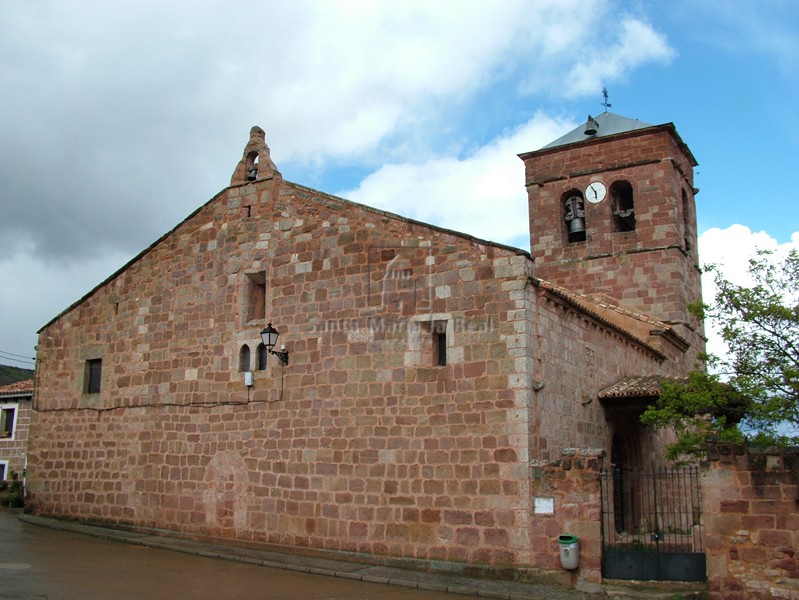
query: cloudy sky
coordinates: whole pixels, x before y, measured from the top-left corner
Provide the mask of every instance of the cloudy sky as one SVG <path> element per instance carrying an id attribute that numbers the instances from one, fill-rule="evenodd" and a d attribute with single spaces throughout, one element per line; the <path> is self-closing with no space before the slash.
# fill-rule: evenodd
<path id="1" fill-rule="evenodd" d="M 529 249 L 523 170 L 516 154 L 540 148 L 603 109 L 601 89 L 608 87 L 613 112 L 654 124 L 673 122 L 699 161 L 696 178 L 701 257 L 710 263 L 725 259 L 731 272 L 738 272 L 754 245 L 775 248 L 799 245 L 799 212 L 794 194 L 799 142 L 796 107 L 799 94 L 799 7 L 795 0 L 674 0 L 667 2 L 596 0 L 315 0 L 210 1 L 4 0 L 0 2 L 0 364 L 31 366 L 38 329 L 227 185 L 253 124 L 265 129 L 272 156 L 286 179 L 357 201 L 489 239 Z"/>

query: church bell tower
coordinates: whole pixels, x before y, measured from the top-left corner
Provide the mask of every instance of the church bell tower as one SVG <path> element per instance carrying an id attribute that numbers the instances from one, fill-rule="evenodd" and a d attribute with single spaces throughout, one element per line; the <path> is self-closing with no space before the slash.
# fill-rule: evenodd
<path id="1" fill-rule="evenodd" d="M 693 169 L 698 163 L 671 123 L 654 126 L 611 113 L 605 112 L 539 150 L 519 155 L 524 162 L 529 208 L 531 249 L 536 277 L 574 291 L 630 309 L 669 324 L 695 348 L 703 348 L 701 324 L 687 311 L 687 304 L 701 298 L 700 272 L 698 266 L 696 213 L 694 200 Z"/>

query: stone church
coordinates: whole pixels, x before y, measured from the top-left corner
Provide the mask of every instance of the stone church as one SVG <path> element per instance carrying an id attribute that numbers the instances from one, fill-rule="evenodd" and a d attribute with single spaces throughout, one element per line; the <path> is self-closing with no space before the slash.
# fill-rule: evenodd
<path id="1" fill-rule="evenodd" d="M 539 150 L 522 154 L 529 207 L 530 251 L 488 241 L 348 201 L 283 179 L 268 150 L 263 130 L 255 126 L 227 187 L 40 330 L 28 461 L 28 508 L 39 514 L 132 527 L 167 529 L 187 535 L 431 565 L 455 564 L 543 573 L 559 569 L 553 534 L 574 528 L 561 496 L 541 497 L 533 480 L 542 467 L 581 453 L 620 466 L 659 464 L 665 439 L 638 422 L 641 411 L 657 397 L 659 378 L 685 375 L 704 348 L 703 330 L 685 306 L 700 297 L 692 154 L 671 123 L 655 126 L 606 112 Z M 599 525 L 578 530 L 590 569 Z"/>

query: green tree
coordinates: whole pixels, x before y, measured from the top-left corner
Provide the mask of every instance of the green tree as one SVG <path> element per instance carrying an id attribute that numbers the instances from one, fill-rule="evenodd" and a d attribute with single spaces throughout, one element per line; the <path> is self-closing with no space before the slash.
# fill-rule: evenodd
<path id="1" fill-rule="evenodd" d="M 642 417 L 643 423 L 675 429 L 679 440 L 667 450 L 670 459 L 696 456 L 704 452 L 708 441 L 715 441 L 787 446 L 799 444 L 799 254 L 792 250 L 783 261 L 778 261 L 771 251 L 758 251 L 757 256 L 749 261 L 748 271 L 752 283 L 748 287 L 734 284 L 722 275 L 716 266 L 710 266 L 717 289 L 713 303 L 709 305 L 698 303 L 690 307 L 694 314 L 716 324 L 728 349 L 725 356 L 704 355 L 707 369 L 693 371 L 686 380 L 679 382 L 663 381 L 663 391 L 657 404 L 649 407 Z"/>

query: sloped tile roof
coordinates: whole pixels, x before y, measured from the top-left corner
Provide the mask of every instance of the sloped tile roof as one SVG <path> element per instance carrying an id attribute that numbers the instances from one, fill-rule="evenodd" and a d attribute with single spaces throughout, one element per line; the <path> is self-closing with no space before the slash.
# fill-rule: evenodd
<path id="1" fill-rule="evenodd" d="M 625 378 L 618 382 L 606 387 L 599 391 L 598 396 L 601 399 L 632 398 L 636 397 L 650 398 L 659 396 L 662 390 L 660 383 L 662 377 L 658 376 L 636 376 Z"/>
<path id="2" fill-rule="evenodd" d="M 677 334 L 671 326 L 648 316 L 604 301 L 599 301 L 590 297 L 567 289 L 544 280 L 535 279 L 534 284 L 540 288 L 545 290 L 566 301 L 601 323 L 612 328 L 643 346 L 662 359 L 666 358 L 665 354 L 649 342 L 650 336 L 654 334 L 668 334 L 688 346 L 687 342 Z"/>
<path id="3" fill-rule="evenodd" d="M 34 387 L 34 379 L 29 379 L 13 383 L 0 387 L 0 397 L 7 396 L 15 396 L 15 397 L 28 395 L 32 395 Z"/>

